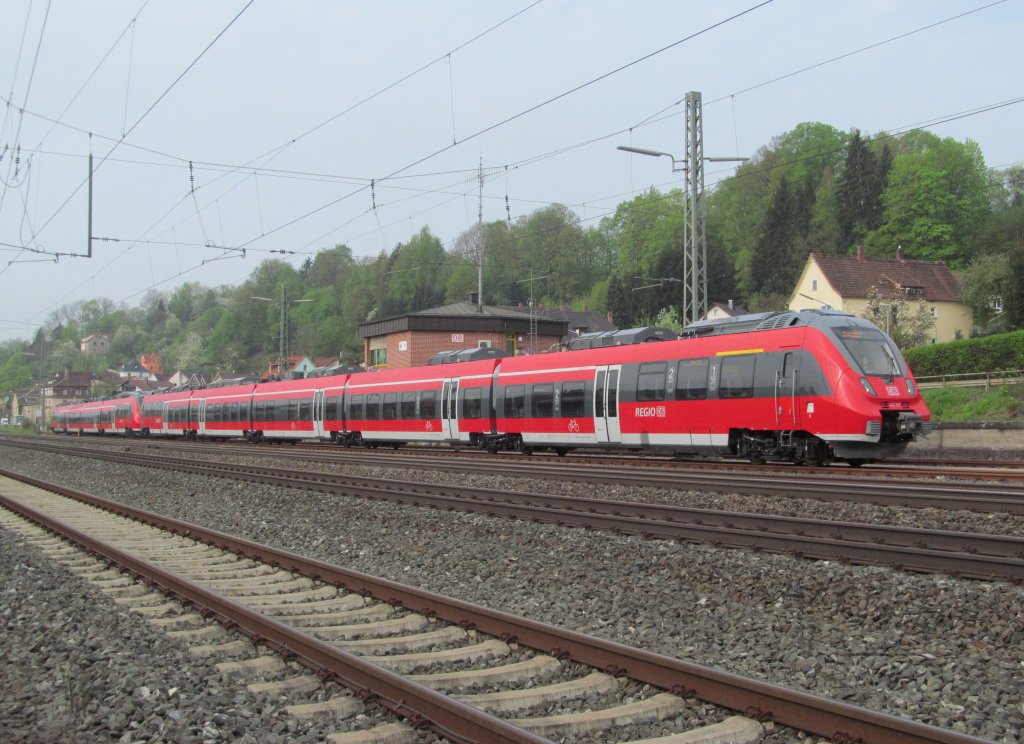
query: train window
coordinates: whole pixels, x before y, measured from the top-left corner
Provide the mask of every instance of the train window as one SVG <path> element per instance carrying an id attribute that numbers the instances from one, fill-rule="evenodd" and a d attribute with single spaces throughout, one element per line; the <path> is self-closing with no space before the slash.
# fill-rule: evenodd
<path id="1" fill-rule="evenodd" d="M 400 418 L 404 420 L 412 420 L 416 418 L 416 399 L 417 393 L 413 391 L 406 391 L 401 394 L 400 413 Z"/>
<path id="2" fill-rule="evenodd" d="M 339 396 L 330 396 L 326 398 L 325 411 L 325 420 L 330 421 L 335 421 L 340 419 L 342 398 Z"/>
<path id="3" fill-rule="evenodd" d="M 298 401 L 298 415 L 297 420 L 302 421 L 312 421 L 312 399 L 306 398 Z"/>
<path id="4" fill-rule="evenodd" d="M 666 386 L 665 377 L 666 363 L 656 363 L 654 364 L 644 364 L 640 366 L 637 384 L 636 397 L 637 402 L 665 401 Z"/>
<path id="5" fill-rule="evenodd" d="M 572 417 L 583 416 L 585 412 L 585 401 L 586 387 L 584 382 L 567 382 L 562 384 L 561 395 L 561 416 L 566 417 Z"/>
<path id="6" fill-rule="evenodd" d="M 286 421 L 295 421 L 299 420 L 299 399 L 290 399 L 288 402 L 288 411 Z"/>
<path id="7" fill-rule="evenodd" d="M 526 414 L 525 407 L 525 387 L 522 385 L 510 385 L 505 388 L 504 405 L 504 416 L 508 418 L 524 418 Z"/>
<path id="8" fill-rule="evenodd" d="M 755 359 L 754 355 L 728 356 L 722 359 L 720 376 L 719 397 L 724 399 L 733 398 L 750 398 L 753 394 L 753 388 Z"/>
<path id="9" fill-rule="evenodd" d="M 554 394 L 553 385 L 549 384 L 533 385 L 531 393 L 531 416 L 537 418 L 548 418 L 553 417 L 554 413 L 553 404 Z"/>
<path id="10" fill-rule="evenodd" d="M 432 419 L 437 417 L 437 395 L 436 391 L 425 391 L 420 394 L 420 419 Z"/>
<path id="11" fill-rule="evenodd" d="M 387 420 L 396 420 L 398 417 L 398 393 L 387 393 L 383 395 L 382 414 L 382 419 Z"/>
<path id="12" fill-rule="evenodd" d="M 833 331 L 859 365 L 862 374 L 874 376 L 895 376 L 903 374 L 898 354 L 894 353 L 882 333 L 878 330 L 865 328 L 837 328 Z"/>
<path id="13" fill-rule="evenodd" d="M 274 421 L 288 421 L 289 413 L 288 400 L 278 400 L 274 402 Z"/>
<path id="14" fill-rule="evenodd" d="M 608 399 L 607 418 L 617 418 L 617 401 L 618 383 L 619 369 L 609 371 L 608 378 Z"/>
<path id="15" fill-rule="evenodd" d="M 473 419 L 478 419 L 483 417 L 482 409 L 481 388 L 468 388 L 464 390 L 462 418 Z"/>
<path id="16" fill-rule="evenodd" d="M 366 420 L 378 420 L 380 417 L 380 394 L 368 394 L 366 397 Z"/>
<path id="17" fill-rule="evenodd" d="M 676 400 L 686 400 L 705 399 L 707 395 L 707 380 L 709 364 L 709 359 L 691 359 L 679 361 L 675 396 Z"/>
<path id="18" fill-rule="evenodd" d="M 365 419 L 364 400 L 364 396 L 360 395 L 350 396 L 350 419 L 361 420 Z"/>

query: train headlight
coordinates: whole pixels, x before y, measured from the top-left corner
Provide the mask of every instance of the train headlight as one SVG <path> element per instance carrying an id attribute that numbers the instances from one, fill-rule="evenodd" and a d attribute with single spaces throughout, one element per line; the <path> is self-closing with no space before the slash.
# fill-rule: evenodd
<path id="1" fill-rule="evenodd" d="M 860 382 L 862 386 L 867 394 L 873 397 L 877 397 L 876 393 L 871 385 L 870 381 L 865 377 L 861 377 Z"/>
<path id="2" fill-rule="evenodd" d="M 916 394 L 916 388 L 914 382 L 910 377 L 905 380 L 908 392 L 908 395 L 912 397 Z"/>

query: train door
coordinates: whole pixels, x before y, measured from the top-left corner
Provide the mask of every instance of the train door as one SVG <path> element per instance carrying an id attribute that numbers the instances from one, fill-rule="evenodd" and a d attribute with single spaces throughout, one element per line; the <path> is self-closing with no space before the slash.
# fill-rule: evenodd
<path id="1" fill-rule="evenodd" d="M 160 404 L 160 432 L 165 434 L 170 433 L 169 410 L 169 406 L 166 401 Z"/>
<path id="2" fill-rule="evenodd" d="M 796 399 L 796 394 L 798 381 L 797 352 L 787 351 L 782 354 L 780 365 L 775 374 L 775 414 L 776 426 L 781 429 L 794 429 L 799 427 L 799 412 Z"/>
<path id="3" fill-rule="evenodd" d="M 620 365 L 611 365 L 596 368 L 595 373 L 594 398 L 593 404 L 595 433 L 597 443 L 616 443 L 621 442 L 621 432 L 618 414 Z"/>
<path id="4" fill-rule="evenodd" d="M 325 438 L 325 433 L 324 421 L 325 419 L 325 392 L 322 388 L 314 391 L 313 410 L 313 429 L 314 435 L 318 438 Z"/>
<path id="5" fill-rule="evenodd" d="M 457 410 L 459 379 L 448 379 L 443 382 L 441 408 L 441 420 L 443 432 L 446 439 L 459 440 L 459 431 Z"/>
<path id="6" fill-rule="evenodd" d="M 206 399 L 201 399 L 199 403 L 198 415 L 196 424 L 196 428 L 199 434 L 206 434 L 206 406 L 207 402 Z"/>

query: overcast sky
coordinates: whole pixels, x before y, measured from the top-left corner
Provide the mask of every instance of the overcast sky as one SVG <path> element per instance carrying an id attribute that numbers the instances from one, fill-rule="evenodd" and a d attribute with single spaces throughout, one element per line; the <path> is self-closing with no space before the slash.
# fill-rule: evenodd
<path id="1" fill-rule="evenodd" d="M 320 249 L 345 242 L 358 257 L 389 250 L 426 226 L 448 246 L 478 218 L 478 165 L 484 163 L 483 219 L 515 219 L 553 201 L 570 206 L 587 225 L 596 223 L 620 202 L 653 185 L 663 190 L 684 183 L 667 159 L 628 155 L 615 146 L 630 145 L 683 155 L 683 99 L 688 90 L 702 92 L 706 156 L 748 155 L 802 121 L 817 121 L 870 134 L 924 125 L 937 135 L 978 142 L 991 168 L 1024 161 L 1024 102 L 968 113 L 1024 97 L 1024 10 L 1020 1 L 884 0 L 833 1 L 563 0 L 475 1 L 151 0 L 8 0 L 0 27 L 0 177 L 0 339 L 28 338 L 59 305 L 100 296 L 134 307 L 151 287 L 168 292 L 185 280 L 215 286 L 239 283 L 267 258 L 282 258 L 296 265 Z M 94 155 L 93 258 L 51 255 L 85 253 L 87 246 L 87 157 Z M 711 162 L 705 173 L 709 188 L 733 168 Z"/>

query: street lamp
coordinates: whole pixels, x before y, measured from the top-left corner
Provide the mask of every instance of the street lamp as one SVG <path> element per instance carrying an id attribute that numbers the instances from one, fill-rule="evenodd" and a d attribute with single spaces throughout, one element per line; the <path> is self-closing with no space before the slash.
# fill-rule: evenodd
<path id="1" fill-rule="evenodd" d="M 40 369 L 42 378 L 40 384 L 40 413 L 37 431 L 42 432 L 45 426 L 46 391 L 45 384 L 46 382 L 44 369 L 41 363 Z M 20 350 L 13 353 L 20 354 L 27 356 L 40 357 L 36 353 Z M 13 417 L 13 408 L 10 413 L 10 416 Z"/>
<path id="2" fill-rule="evenodd" d="M 707 282 L 705 228 L 706 217 L 703 202 L 704 183 L 703 162 L 748 162 L 748 157 L 703 157 L 702 136 L 699 123 L 688 121 L 688 158 L 677 159 L 671 153 L 629 146 L 618 146 L 617 150 L 653 157 L 667 157 L 671 159 L 673 172 L 683 172 L 687 174 L 687 198 L 685 202 L 684 223 L 683 276 L 683 326 L 687 325 L 700 319 L 707 311 Z M 691 106 L 690 97 L 695 96 L 699 108 L 699 94 L 688 94 L 688 110 Z"/>
<path id="3" fill-rule="evenodd" d="M 279 346 L 278 371 L 279 376 L 283 365 L 287 364 L 288 342 L 288 309 L 290 305 L 314 301 L 309 299 L 288 300 L 286 288 L 283 284 L 281 288 L 280 309 Z M 251 296 L 251 299 L 272 303 L 278 301 L 270 298 L 255 296 Z"/>

